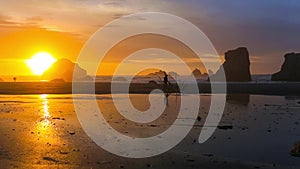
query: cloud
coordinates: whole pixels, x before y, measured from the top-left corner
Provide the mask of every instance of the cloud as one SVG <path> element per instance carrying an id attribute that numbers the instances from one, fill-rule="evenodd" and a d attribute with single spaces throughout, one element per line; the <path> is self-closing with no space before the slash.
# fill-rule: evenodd
<path id="1" fill-rule="evenodd" d="M 187 19 L 196 25 L 207 35 L 221 55 L 228 49 L 233 49 L 239 46 L 247 46 L 251 55 L 260 57 L 261 61 L 254 63 L 255 70 L 262 69 L 267 72 L 273 73 L 282 62 L 282 58 L 285 52 L 296 51 L 300 51 L 299 43 L 300 39 L 299 29 L 300 27 L 300 10 L 300 2 L 297 0 L 284 1 L 280 0 L 241 0 L 243 1 L 231 0 L 222 1 L 216 0 L 188 0 L 184 1 L 178 0 L 122 0 L 63 0 L 40 1 L 36 0 L 11 0 L 9 1 L 0 1 L 0 29 L 2 33 L 17 29 L 29 27 L 36 27 L 59 32 L 67 32 L 80 37 L 85 40 L 100 27 L 106 24 L 114 19 L 130 13 L 151 11 L 171 13 Z M 265 61 L 269 61 L 272 66 L 262 66 Z"/>
<path id="2" fill-rule="evenodd" d="M 0 1 L 0 9 L 1 13 L 5 13 L 10 20 L 10 23 L 18 24 L 23 25 L 29 24 L 34 24 L 46 29 L 65 32 L 69 32 L 73 33 L 80 34 L 87 37 L 91 34 L 97 29 L 94 25 L 103 25 L 115 18 L 117 16 L 121 16 L 132 12 L 131 9 L 126 7 L 104 3 L 92 1 L 73 1 L 69 0 L 61 1 L 57 0 L 49 1 L 22 0 L 18 1 L 13 0 L 9 1 Z"/>

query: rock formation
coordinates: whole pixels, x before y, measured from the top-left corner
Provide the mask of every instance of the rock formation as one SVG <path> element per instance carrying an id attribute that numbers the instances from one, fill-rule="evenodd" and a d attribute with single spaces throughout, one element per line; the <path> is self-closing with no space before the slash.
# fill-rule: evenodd
<path id="1" fill-rule="evenodd" d="M 155 72 L 153 72 L 148 74 L 148 76 L 158 76 L 163 77 L 165 75 L 165 71 L 159 70 Z"/>
<path id="2" fill-rule="evenodd" d="M 87 74 L 86 70 L 85 70 L 81 68 L 76 64 L 67 59 L 60 59 L 53 64 L 50 69 L 49 69 L 43 73 L 42 78 L 46 80 L 61 79 L 65 81 L 69 82 L 73 80 L 78 81 L 86 81 L 86 79 L 91 79 Z M 77 72 L 77 76 L 73 79 L 73 75 L 74 69 L 75 67 Z"/>
<path id="3" fill-rule="evenodd" d="M 225 61 L 222 66 L 223 66 L 224 72 L 225 73 L 226 81 L 233 81 L 238 82 L 247 81 L 251 81 L 250 66 L 249 54 L 247 48 L 243 47 L 241 47 L 234 50 L 230 50 L 225 53 Z M 211 79 L 218 80 L 222 80 L 221 75 L 222 71 L 223 72 L 220 68 L 211 78 Z"/>
<path id="4" fill-rule="evenodd" d="M 300 157 L 300 141 L 296 142 L 290 151 L 290 155 L 294 156 L 295 157 Z"/>
<path id="5" fill-rule="evenodd" d="M 192 72 L 192 75 L 196 78 L 197 78 L 201 77 L 202 73 L 201 72 L 199 69 L 195 68 Z"/>
<path id="6" fill-rule="evenodd" d="M 118 82 L 116 81 L 121 82 L 126 82 L 128 80 L 124 77 L 114 77 L 114 81 L 115 81 Z"/>
<path id="7" fill-rule="evenodd" d="M 300 53 L 289 53 L 284 55 L 285 59 L 280 71 L 272 75 L 271 80 L 276 81 L 300 81 Z"/>
<path id="8" fill-rule="evenodd" d="M 58 83 L 64 83 L 66 81 L 63 79 L 53 79 L 49 82 Z"/>

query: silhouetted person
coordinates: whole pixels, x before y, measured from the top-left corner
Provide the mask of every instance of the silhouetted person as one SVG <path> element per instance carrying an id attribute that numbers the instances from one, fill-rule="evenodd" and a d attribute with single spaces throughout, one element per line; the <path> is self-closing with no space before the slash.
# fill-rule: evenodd
<path id="1" fill-rule="evenodd" d="M 165 91 L 166 101 L 166 105 L 168 105 L 168 98 L 170 94 L 169 91 L 169 85 L 168 87 L 169 83 L 168 76 L 166 72 L 164 72 L 164 80 L 163 81 L 165 85 L 164 89 L 165 87 L 164 93 Z"/>
<path id="2" fill-rule="evenodd" d="M 16 82 L 17 78 L 15 77 L 13 77 L 14 82 Z"/>
<path id="3" fill-rule="evenodd" d="M 169 81 L 168 80 L 168 76 L 166 72 L 164 72 L 165 77 L 164 75 L 164 81 L 165 85 L 167 85 Z"/>

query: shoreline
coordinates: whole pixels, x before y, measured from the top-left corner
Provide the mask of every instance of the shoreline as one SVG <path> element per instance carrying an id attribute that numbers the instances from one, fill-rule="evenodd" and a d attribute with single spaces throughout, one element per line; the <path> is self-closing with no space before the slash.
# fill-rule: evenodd
<path id="1" fill-rule="evenodd" d="M 63 82 L 59 83 L 49 82 L 0 82 L 0 94 L 5 95 L 18 95 L 41 94 L 72 94 L 72 85 L 74 85 L 81 90 L 75 92 L 75 94 L 111 94 L 111 83 L 105 82 L 97 82 L 93 85 L 86 82 L 78 82 L 74 83 L 70 82 Z M 214 83 L 216 88 L 214 94 L 244 94 L 267 95 L 274 95 L 287 96 L 300 95 L 300 82 L 230 82 L 226 83 L 227 87 L 227 92 L 222 90 L 224 83 L 218 83 Z M 131 83 L 129 88 L 129 94 L 148 94 L 155 89 L 161 89 L 165 86 L 162 84 L 138 83 Z M 211 94 L 211 84 L 208 82 L 204 82 L 202 83 L 198 83 L 199 94 Z M 119 93 L 121 94 L 128 93 L 128 91 L 122 91 L 121 89 L 125 87 L 127 83 L 118 83 L 120 90 L 115 91 L 115 93 Z M 173 83 L 173 89 L 169 93 L 179 93 L 178 87 Z M 198 93 L 197 91 L 187 91 L 186 94 L 193 94 Z M 90 90 L 95 86 L 95 92 Z M 188 88 L 189 84 L 185 84 L 184 87 Z"/>

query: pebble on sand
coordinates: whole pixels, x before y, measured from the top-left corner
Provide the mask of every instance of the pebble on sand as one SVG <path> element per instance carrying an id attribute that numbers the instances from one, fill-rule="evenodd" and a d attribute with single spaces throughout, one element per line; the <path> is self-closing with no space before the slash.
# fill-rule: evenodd
<path id="1" fill-rule="evenodd" d="M 50 157 L 43 157 L 43 160 L 54 162 L 56 163 L 59 162 L 59 161 Z"/>
<path id="2" fill-rule="evenodd" d="M 225 126 L 217 126 L 218 129 L 225 130 L 232 129 L 234 127 L 231 125 L 227 125 Z"/>
<path id="3" fill-rule="evenodd" d="M 75 131 L 69 131 L 70 136 L 71 135 L 75 135 Z"/>
<path id="4" fill-rule="evenodd" d="M 300 157 L 300 141 L 299 141 L 297 142 L 296 142 L 290 151 L 290 155 L 297 157 Z"/>

